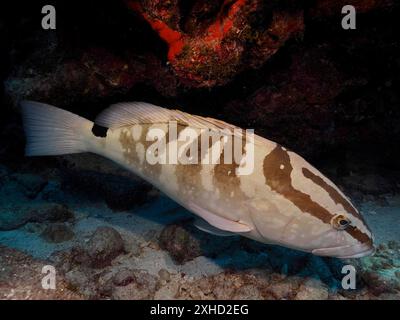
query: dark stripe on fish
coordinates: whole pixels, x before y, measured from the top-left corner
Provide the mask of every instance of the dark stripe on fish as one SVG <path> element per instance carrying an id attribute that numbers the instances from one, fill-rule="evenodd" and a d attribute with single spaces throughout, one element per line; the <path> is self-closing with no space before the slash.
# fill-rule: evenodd
<path id="1" fill-rule="evenodd" d="M 290 162 L 290 158 L 287 152 L 279 145 L 264 158 L 263 169 L 266 183 L 272 190 L 277 192 L 289 200 L 302 211 L 308 213 L 326 223 L 330 224 L 331 220 L 334 216 L 327 210 L 312 200 L 310 196 L 294 188 L 292 184 L 291 175 L 293 168 Z M 369 236 L 362 232 L 357 228 L 353 226 L 349 226 L 345 231 L 359 241 L 364 243 L 370 241 Z"/>
<path id="2" fill-rule="evenodd" d="M 349 202 L 349 201 L 342 196 L 337 190 L 328 184 L 320 177 L 311 172 L 308 168 L 303 168 L 302 171 L 304 176 L 309 179 L 311 180 L 325 190 L 335 202 L 337 204 L 341 204 L 344 208 L 345 210 L 349 212 L 356 217 L 360 219 L 362 219 L 360 215 Z"/>

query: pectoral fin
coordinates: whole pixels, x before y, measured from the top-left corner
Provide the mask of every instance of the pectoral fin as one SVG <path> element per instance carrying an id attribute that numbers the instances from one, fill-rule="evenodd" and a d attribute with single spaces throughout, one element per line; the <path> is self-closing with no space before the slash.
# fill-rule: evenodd
<path id="1" fill-rule="evenodd" d="M 224 218 L 217 215 L 191 202 L 189 205 L 188 209 L 192 211 L 208 222 L 211 225 L 216 228 L 221 230 L 226 231 L 237 233 L 241 233 L 248 232 L 252 230 L 252 228 L 246 224 L 239 221 L 235 221 Z"/>
<path id="2" fill-rule="evenodd" d="M 237 235 L 237 234 L 230 232 L 221 230 L 211 225 L 206 221 L 203 219 L 198 218 L 193 223 L 195 227 L 202 231 L 209 233 L 213 235 L 220 236 L 233 236 Z"/>

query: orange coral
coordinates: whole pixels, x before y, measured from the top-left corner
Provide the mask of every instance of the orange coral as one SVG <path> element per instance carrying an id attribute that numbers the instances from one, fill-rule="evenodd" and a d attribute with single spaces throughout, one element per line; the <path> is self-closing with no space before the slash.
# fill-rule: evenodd
<path id="1" fill-rule="evenodd" d="M 303 14 L 301 9 L 288 10 L 267 8 L 268 12 L 272 12 L 272 18 L 268 25 L 254 27 L 257 13 L 267 9 L 261 0 L 252 1 L 244 0 L 224 0 L 214 20 L 202 32 L 198 32 L 194 35 L 183 31 L 179 25 L 180 17 L 178 0 L 173 1 L 149 0 L 125 0 L 128 6 L 143 17 L 158 34 L 162 40 L 168 44 L 168 59 L 172 67 L 183 83 L 197 87 L 210 87 L 216 85 L 222 85 L 230 80 L 239 72 L 249 67 L 258 67 L 271 56 L 293 35 L 303 30 Z M 199 24 L 198 29 L 203 28 Z"/>

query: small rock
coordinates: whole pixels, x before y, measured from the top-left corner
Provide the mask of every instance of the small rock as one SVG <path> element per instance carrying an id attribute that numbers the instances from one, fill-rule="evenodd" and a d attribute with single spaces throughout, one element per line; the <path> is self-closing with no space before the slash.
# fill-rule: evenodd
<path id="1" fill-rule="evenodd" d="M 158 274 L 160 278 L 160 280 L 167 282 L 170 281 L 170 272 L 169 274 L 168 270 L 164 269 L 160 269 L 158 273 Z"/>
<path id="2" fill-rule="evenodd" d="M 117 286 L 125 286 L 131 283 L 135 280 L 132 270 L 125 268 L 124 268 L 120 270 L 114 275 L 112 279 L 114 285 L 115 284 Z"/>
<path id="3" fill-rule="evenodd" d="M 130 283 L 125 286 L 117 286 L 113 287 L 111 297 L 112 299 L 121 300 L 136 300 L 149 299 L 153 298 L 156 290 L 158 281 L 156 277 L 143 270 L 132 270 L 134 280 Z"/>
<path id="4" fill-rule="evenodd" d="M 97 294 L 96 295 L 96 290 L 94 282 L 92 278 L 90 277 L 88 272 L 84 272 L 83 270 L 78 270 L 74 269 L 69 271 L 65 274 L 65 278 L 68 284 L 69 288 L 73 291 L 78 292 L 83 295 L 89 298 L 95 298 Z"/>
<path id="5" fill-rule="evenodd" d="M 232 296 L 231 299 L 236 300 L 258 300 L 263 299 L 263 297 L 260 292 L 258 288 L 254 285 L 245 285 L 236 290 Z"/>
<path id="6" fill-rule="evenodd" d="M 124 252 L 124 242 L 120 234 L 114 229 L 110 227 L 98 227 L 95 231 L 85 246 L 84 251 L 88 254 L 91 259 L 91 266 L 97 268 L 101 268 L 110 265 L 111 261 L 119 255 Z"/>
<path id="7" fill-rule="evenodd" d="M 87 274 L 80 270 L 74 270 L 76 269 L 68 271 L 65 275 L 66 279 L 71 286 L 77 288 L 79 288 L 87 286 L 89 282 L 89 278 L 88 278 Z"/>
<path id="8" fill-rule="evenodd" d="M 135 279 L 136 283 L 140 286 L 145 286 L 149 288 L 150 290 L 154 291 L 158 283 L 158 278 L 155 276 L 148 273 L 147 271 L 143 270 L 134 270 Z"/>
<path id="9" fill-rule="evenodd" d="M 111 298 L 115 300 L 141 300 L 150 299 L 152 294 L 147 288 L 139 288 L 136 283 L 131 283 L 126 286 L 120 287 L 115 287 L 112 291 L 112 293 Z"/>
<path id="10" fill-rule="evenodd" d="M 71 253 L 71 250 L 67 250 L 61 251 L 63 250 L 58 250 L 54 252 L 50 255 L 49 259 L 59 272 L 66 273 L 72 269 L 73 269 L 73 257 Z"/>
<path id="11" fill-rule="evenodd" d="M 329 296 L 328 287 L 319 280 L 313 279 L 315 278 L 310 278 L 304 282 L 300 287 L 294 299 L 297 300 L 324 300 L 328 299 Z"/>
<path id="12" fill-rule="evenodd" d="M 196 283 L 196 285 L 201 292 L 205 295 L 211 295 L 213 291 L 213 289 L 210 285 L 210 282 L 206 280 L 208 279 L 206 278 L 204 278 L 202 279 Z"/>
<path id="13" fill-rule="evenodd" d="M 284 280 L 273 284 L 268 287 L 268 292 L 270 292 L 275 298 L 279 300 L 286 299 L 290 299 L 297 291 L 299 287 L 302 280 L 302 278 L 292 276 L 294 277 L 289 277 L 285 279 Z"/>
<path id="14" fill-rule="evenodd" d="M 176 299 L 177 294 L 179 289 L 179 283 L 176 281 L 172 281 L 162 286 L 156 291 L 154 296 L 154 300 L 165 300 Z"/>
<path id="15" fill-rule="evenodd" d="M 83 265 L 87 267 L 90 267 L 92 263 L 92 259 L 87 252 L 82 247 L 78 246 L 73 246 L 75 247 L 72 247 L 68 254 L 69 258 L 68 258 L 71 262 L 71 264 L 79 265 Z"/>
<path id="16" fill-rule="evenodd" d="M 109 299 L 111 297 L 114 286 L 112 278 L 108 277 L 108 274 L 103 274 L 98 278 L 96 286 L 97 292 L 100 298 L 107 298 Z"/>
<path id="17" fill-rule="evenodd" d="M 223 300 L 229 299 L 235 293 L 235 289 L 239 288 L 243 284 L 240 278 L 232 276 L 226 276 L 222 273 L 214 277 L 205 278 L 202 282 L 209 287 L 212 286 L 213 288 L 213 293 L 216 299 Z"/>
<path id="18" fill-rule="evenodd" d="M 187 300 L 187 299 L 194 300 L 201 300 L 212 299 L 212 295 L 208 295 L 210 290 L 208 289 L 204 292 L 204 286 L 198 285 L 202 283 L 207 283 L 204 281 L 191 282 L 192 279 L 183 279 L 186 281 L 182 281 L 177 294 L 177 298 Z"/>
<path id="19" fill-rule="evenodd" d="M 379 296 L 384 293 L 393 293 L 395 289 L 394 287 L 395 285 L 394 281 L 390 281 L 390 280 L 380 275 L 375 272 L 369 271 L 363 271 L 360 275 L 366 285 L 371 293 L 377 296 Z"/>
<path id="20" fill-rule="evenodd" d="M 139 242 L 134 240 L 135 241 L 128 241 L 126 242 L 124 247 L 124 251 L 127 252 L 136 257 L 140 256 L 141 252 L 141 248 Z"/>
<path id="21" fill-rule="evenodd" d="M 49 242 L 56 243 L 64 242 L 70 240 L 74 237 L 74 233 L 70 227 L 64 224 L 60 223 L 55 223 L 53 224 L 49 224 L 42 233 L 41 236 L 43 238 L 47 241 Z"/>
<path id="22" fill-rule="evenodd" d="M 182 264 L 195 258 L 203 254 L 201 249 L 199 241 L 195 238 L 185 229 L 179 225 L 169 225 L 163 229 L 160 235 L 159 240 L 160 248 L 169 252 L 172 257 L 178 264 Z"/>

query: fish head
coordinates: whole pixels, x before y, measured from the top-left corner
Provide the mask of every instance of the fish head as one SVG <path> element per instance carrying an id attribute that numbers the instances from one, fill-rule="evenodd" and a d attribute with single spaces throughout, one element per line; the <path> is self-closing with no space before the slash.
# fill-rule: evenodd
<path id="1" fill-rule="evenodd" d="M 351 212 L 342 212 L 333 216 L 330 222 L 330 228 L 326 231 L 320 233 L 319 240 L 315 241 L 315 248 L 311 250 L 312 253 L 319 256 L 326 256 L 344 259 L 351 258 L 359 258 L 373 254 L 375 251 L 373 236 L 364 220 L 353 216 Z"/>
<path id="2" fill-rule="evenodd" d="M 274 202 L 279 212 L 279 216 L 286 217 L 281 224 L 278 242 L 286 246 L 313 253 L 314 255 L 342 258 L 357 258 L 369 255 L 375 251 L 373 243 L 374 241 L 372 233 L 360 213 L 351 202 L 340 190 L 336 185 L 296 153 L 288 151 L 279 145 L 264 158 L 264 176 L 267 184 L 275 198 Z"/>
<path id="3" fill-rule="evenodd" d="M 274 206 L 275 211 L 263 212 L 263 223 L 259 220 L 254 221 L 258 231 L 264 236 L 264 242 L 277 244 L 303 251 L 309 252 L 319 256 L 334 257 L 342 259 L 353 258 L 359 258 L 373 254 L 375 251 L 373 235 L 369 229 L 365 221 L 359 216 L 353 216 L 354 212 L 338 211 L 327 221 L 323 215 L 316 217 L 306 212 L 299 212 L 297 207 L 292 216 L 289 208 L 285 207 L 284 211 L 280 211 L 281 215 L 291 216 L 282 222 L 280 222 L 275 218 L 271 218 L 272 212 L 276 212 L 277 206 Z M 276 229 L 275 237 L 271 239 L 271 228 Z"/>

